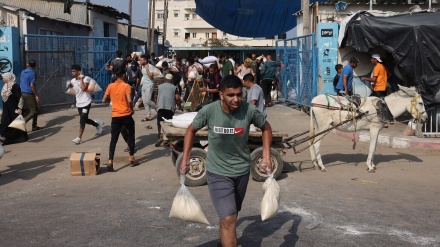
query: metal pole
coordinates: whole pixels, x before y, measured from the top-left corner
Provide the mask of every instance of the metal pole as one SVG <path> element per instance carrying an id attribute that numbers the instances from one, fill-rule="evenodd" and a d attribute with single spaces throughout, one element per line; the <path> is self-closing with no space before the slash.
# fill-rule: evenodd
<path id="1" fill-rule="evenodd" d="M 308 0 L 302 0 L 303 19 L 303 35 L 311 34 L 310 33 L 310 15 L 309 11 L 310 1 Z"/>
<path id="2" fill-rule="evenodd" d="M 149 13 L 148 22 L 148 40 L 146 49 L 147 49 L 150 54 L 151 52 L 151 34 L 152 24 L 151 26 L 152 20 L 152 0 L 149 0 L 148 13 Z"/>
<path id="3" fill-rule="evenodd" d="M 432 0 L 429 0 L 429 5 L 428 9 L 431 10 L 431 6 Z"/>
<path id="4" fill-rule="evenodd" d="M 156 0 L 149 0 L 152 2 L 152 6 L 151 17 L 152 15 L 151 24 L 151 28 L 150 45 L 150 53 L 153 52 L 154 52 L 154 37 L 155 31 L 154 33 L 155 17 L 155 12 Z"/>
<path id="5" fill-rule="evenodd" d="M 168 10 L 168 0 L 164 0 L 164 15 L 163 28 L 163 32 L 162 37 L 163 35 L 163 39 L 162 46 L 163 44 L 164 53 L 166 52 L 165 41 L 166 41 L 167 29 Z"/>
<path id="6" fill-rule="evenodd" d="M 372 10 L 373 0 L 370 0 L 370 6 L 369 10 Z"/>
<path id="7" fill-rule="evenodd" d="M 132 54 L 131 53 L 131 48 L 132 30 L 132 0 L 129 0 L 129 17 L 130 15 L 128 22 L 128 34 L 127 40 L 126 55 Z"/>

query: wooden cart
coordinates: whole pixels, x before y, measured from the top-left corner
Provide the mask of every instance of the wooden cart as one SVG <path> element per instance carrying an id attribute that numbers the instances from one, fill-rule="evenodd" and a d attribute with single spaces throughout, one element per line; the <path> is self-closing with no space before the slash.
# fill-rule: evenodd
<path id="1" fill-rule="evenodd" d="M 190 169 L 186 176 L 185 184 L 188 186 L 199 186 L 206 183 L 206 152 L 208 148 L 208 132 L 205 130 L 199 130 L 195 136 L 193 146 L 190 157 Z M 165 147 L 170 147 L 172 161 L 176 168 L 177 175 L 180 176 L 179 167 L 182 159 L 183 143 L 186 129 L 173 127 L 168 123 L 162 121 L 162 138 L 164 141 Z M 251 168 L 250 172 L 252 177 L 257 181 L 264 181 L 267 177 L 266 172 L 261 169 L 262 155 L 262 131 L 249 132 L 248 145 L 251 152 Z M 284 133 L 277 131 L 273 131 L 273 135 L 271 153 L 271 160 L 274 172 L 274 177 L 276 178 L 281 174 L 283 167 L 283 162 L 281 155 L 286 154 L 286 148 L 282 143 L 283 139 L 286 135 Z"/>

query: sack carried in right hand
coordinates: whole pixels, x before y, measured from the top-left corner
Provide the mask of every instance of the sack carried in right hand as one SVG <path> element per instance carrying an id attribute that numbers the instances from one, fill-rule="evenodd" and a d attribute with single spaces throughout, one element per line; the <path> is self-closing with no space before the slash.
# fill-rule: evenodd
<path id="1" fill-rule="evenodd" d="M 209 223 L 199 204 L 196 199 L 189 191 L 185 185 L 184 186 L 185 175 L 181 175 L 180 182 L 181 180 L 181 186 L 174 199 L 169 216 L 171 218 L 175 218 L 190 222 L 203 223 L 209 225 Z"/>
<path id="2" fill-rule="evenodd" d="M 273 173 L 270 173 L 269 176 L 264 183 L 262 187 L 265 192 L 263 198 L 261 202 L 261 217 L 262 221 L 274 217 L 278 211 L 280 198 L 280 188 L 277 182 L 273 177 Z"/>

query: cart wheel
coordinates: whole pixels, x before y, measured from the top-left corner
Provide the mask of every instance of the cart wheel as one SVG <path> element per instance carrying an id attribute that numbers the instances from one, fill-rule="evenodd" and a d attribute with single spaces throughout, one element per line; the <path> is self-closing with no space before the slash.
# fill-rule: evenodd
<path id="1" fill-rule="evenodd" d="M 185 178 L 185 185 L 192 187 L 199 186 L 206 184 L 207 180 L 206 175 L 206 153 L 203 149 L 197 148 L 192 148 L 190 155 L 190 163 L 189 165 L 190 169 Z M 175 164 L 178 177 L 180 177 L 180 165 L 182 161 L 183 157 L 183 152 L 178 157 Z"/>
<path id="2" fill-rule="evenodd" d="M 175 165 L 176 165 L 177 158 L 178 158 L 180 153 L 183 152 L 183 141 L 179 140 L 181 141 L 177 141 L 174 145 L 174 149 L 178 150 L 179 152 L 178 154 L 175 150 L 171 150 L 171 155 L 170 155 L 172 160 L 172 164 Z M 193 146 L 194 147 L 198 148 L 202 148 L 202 145 L 199 143 L 194 143 Z"/>
<path id="3" fill-rule="evenodd" d="M 264 148 L 260 147 L 256 149 L 251 153 L 251 161 L 252 159 L 250 173 L 254 180 L 261 182 L 265 181 L 268 176 L 266 172 L 260 167 L 261 165 L 262 159 L 263 149 Z M 274 178 L 277 179 L 282 172 L 283 168 L 283 161 L 279 152 L 271 147 L 271 161 L 273 168 L 274 174 Z"/>

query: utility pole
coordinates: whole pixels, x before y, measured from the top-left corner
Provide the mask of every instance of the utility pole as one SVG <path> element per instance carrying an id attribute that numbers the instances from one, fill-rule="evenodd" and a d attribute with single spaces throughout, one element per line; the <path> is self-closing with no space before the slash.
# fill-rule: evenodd
<path id="1" fill-rule="evenodd" d="M 167 31 L 167 27 L 168 11 L 168 0 L 164 0 L 164 12 L 163 29 L 163 35 L 162 33 L 163 39 L 163 43 L 162 43 L 164 48 L 164 52 L 166 48 L 165 49 L 165 44 Z"/>
<path id="2" fill-rule="evenodd" d="M 132 31 L 132 0 L 129 0 L 129 17 L 130 15 L 128 22 L 128 37 L 126 51 L 126 55 L 132 54 L 131 53 L 131 49 Z"/>
<path id="3" fill-rule="evenodd" d="M 301 0 L 302 2 L 303 20 L 303 35 L 307 35 L 310 34 L 310 10 L 309 12 L 310 1 L 308 0 Z"/>
<path id="4" fill-rule="evenodd" d="M 150 35 L 149 38 L 149 50 L 151 52 L 149 53 L 154 52 L 154 34 L 155 16 L 155 6 L 156 0 L 149 0 L 150 10 L 149 30 Z"/>
<path id="5" fill-rule="evenodd" d="M 148 32 L 147 44 L 146 51 L 147 49 L 149 53 L 150 51 L 150 44 L 151 36 L 150 38 L 151 34 L 151 19 L 152 11 L 151 13 L 152 7 L 152 1 L 150 0 L 148 2 L 148 29 L 147 33 Z"/>

